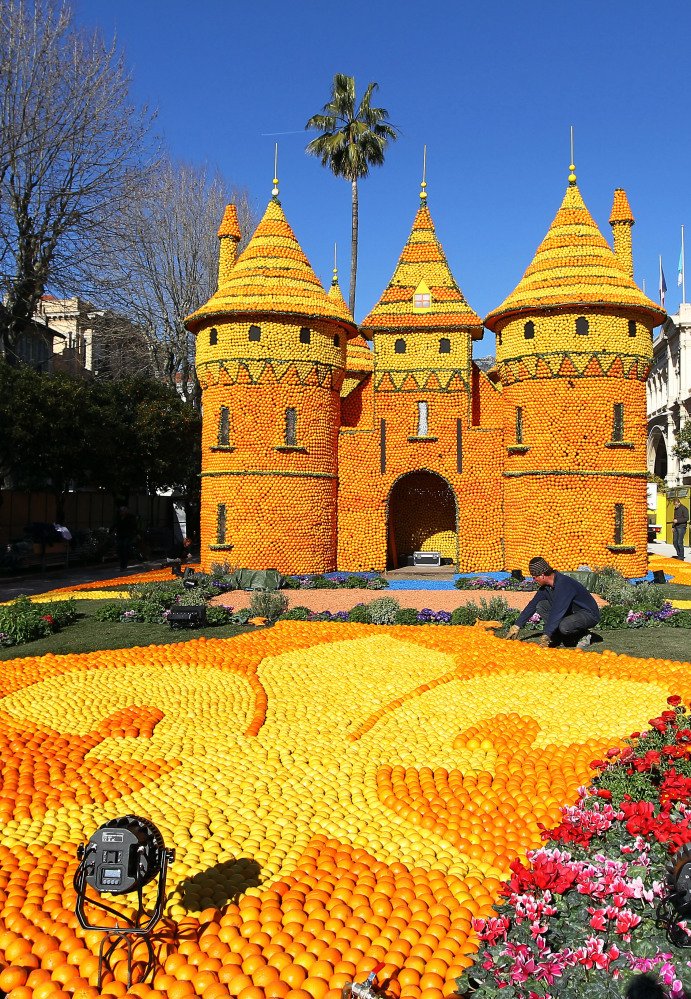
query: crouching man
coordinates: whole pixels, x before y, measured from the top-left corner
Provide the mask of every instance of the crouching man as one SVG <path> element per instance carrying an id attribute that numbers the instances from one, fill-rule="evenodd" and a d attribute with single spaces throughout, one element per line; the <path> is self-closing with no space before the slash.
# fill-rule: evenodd
<path id="1" fill-rule="evenodd" d="M 542 618 L 544 632 L 537 643 L 541 646 L 546 647 L 562 644 L 585 648 L 592 642 L 589 630 L 599 622 L 600 612 L 597 603 L 587 589 L 578 581 L 553 569 L 543 557 L 534 557 L 529 564 L 529 570 L 533 578 L 539 585 L 538 590 L 508 632 L 507 638 L 516 639 L 520 629 L 535 612 Z"/>

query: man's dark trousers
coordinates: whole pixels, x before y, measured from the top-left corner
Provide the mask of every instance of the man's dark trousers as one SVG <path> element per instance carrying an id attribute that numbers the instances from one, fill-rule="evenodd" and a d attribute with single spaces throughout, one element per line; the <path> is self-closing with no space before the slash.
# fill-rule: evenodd
<path id="1" fill-rule="evenodd" d="M 554 642 L 562 641 L 567 645 L 574 645 L 593 627 L 597 624 L 599 619 L 585 609 L 576 608 L 569 611 L 560 621 L 557 630 L 551 637 Z M 536 611 L 540 616 L 544 624 L 548 620 L 551 609 L 551 603 L 546 599 L 540 601 L 537 605 Z"/>

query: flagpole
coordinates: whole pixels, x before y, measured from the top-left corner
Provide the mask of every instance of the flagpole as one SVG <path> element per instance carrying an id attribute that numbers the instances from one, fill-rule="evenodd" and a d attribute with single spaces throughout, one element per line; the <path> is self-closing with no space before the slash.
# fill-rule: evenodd
<path id="1" fill-rule="evenodd" d="M 681 243 L 682 283 L 682 304 L 685 304 L 685 259 L 684 236 L 684 226 L 682 223 L 681 228 Z"/>

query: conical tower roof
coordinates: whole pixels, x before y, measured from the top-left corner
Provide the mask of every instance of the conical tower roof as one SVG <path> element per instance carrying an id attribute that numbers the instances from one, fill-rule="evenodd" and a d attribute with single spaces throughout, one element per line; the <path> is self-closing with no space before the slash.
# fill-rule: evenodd
<path id="1" fill-rule="evenodd" d="M 654 326 L 664 321 L 666 313 L 641 291 L 623 267 L 602 235 L 585 205 L 575 180 L 571 180 L 556 216 L 519 284 L 500 306 L 486 317 L 485 325 L 494 331 L 498 322 L 516 315 L 535 314 L 547 309 L 582 307 L 624 308 L 643 315 Z M 619 206 L 625 213 L 628 204 Z"/>
<path id="2" fill-rule="evenodd" d="M 351 315 L 341 290 L 339 282 L 337 269 L 334 267 L 333 275 L 330 288 L 327 294 L 329 299 L 331 299 L 342 304 L 348 311 L 349 316 Z"/>
<path id="3" fill-rule="evenodd" d="M 286 219 L 280 204 L 276 199 L 272 199 L 250 242 L 239 257 L 228 278 L 207 303 L 186 319 L 186 325 L 194 333 L 203 320 L 213 317 L 275 313 L 307 319 L 314 318 L 338 321 L 349 328 L 349 335 L 356 335 L 357 330 L 345 304 L 327 296 Z"/>
<path id="4" fill-rule="evenodd" d="M 404 247 L 390 282 L 377 304 L 361 325 L 361 330 L 370 335 L 375 332 L 425 331 L 448 330 L 452 328 L 467 328 L 474 339 L 481 339 L 483 334 L 481 319 L 468 305 L 451 272 L 442 247 L 437 238 L 430 212 L 426 200 L 419 208 L 415 217 L 410 235 Z M 414 295 L 421 286 L 425 286 L 431 297 L 429 308 L 414 308 Z"/>

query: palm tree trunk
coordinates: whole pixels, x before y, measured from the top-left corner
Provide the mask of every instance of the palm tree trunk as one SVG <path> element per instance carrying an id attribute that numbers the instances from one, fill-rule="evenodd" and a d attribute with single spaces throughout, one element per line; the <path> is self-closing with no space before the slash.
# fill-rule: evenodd
<path id="1" fill-rule="evenodd" d="M 356 283 L 358 248 L 358 194 L 357 179 L 355 178 L 351 181 L 352 191 L 352 224 L 351 247 L 351 268 L 350 283 L 349 306 L 351 314 L 354 318 L 355 308 Z"/>

